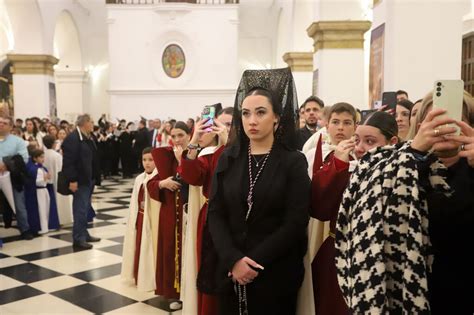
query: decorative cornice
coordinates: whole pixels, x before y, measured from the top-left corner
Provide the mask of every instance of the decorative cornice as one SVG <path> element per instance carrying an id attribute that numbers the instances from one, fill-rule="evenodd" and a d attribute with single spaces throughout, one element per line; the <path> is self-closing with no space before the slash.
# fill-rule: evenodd
<path id="1" fill-rule="evenodd" d="M 314 53 L 321 49 L 342 49 L 357 48 L 362 49 L 364 44 L 364 33 L 370 29 L 371 25 L 371 21 L 319 21 L 311 24 L 307 31 L 308 36 L 314 39 Z"/>
<path id="2" fill-rule="evenodd" d="M 107 90 L 109 95 L 147 95 L 180 96 L 185 95 L 192 96 L 211 95 L 234 94 L 236 92 L 235 88 L 225 88 L 221 89 L 113 89 Z"/>
<path id="3" fill-rule="evenodd" d="M 87 82 L 88 77 L 87 76 L 87 72 L 85 71 L 74 71 L 60 70 L 56 70 L 54 74 L 55 76 L 56 82 L 57 84 L 62 83 L 82 83 Z"/>
<path id="4" fill-rule="evenodd" d="M 53 66 L 59 62 L 59 59 L 51 55 L 40 55 L 18 54 L 7 54 L 8 60 L 12 62 L 11 71 L 14 74 L 44 74 L 54 76 L 54 71 Z"/>
<path id="5" fill-rule="evenodd" d="M 311 52 L 288 52 L 283 55 L 283 59 L 288 65 L 291 69 L 292 71 L 297 72 L 312 72 L 313 70 L 313 53 Z"/>

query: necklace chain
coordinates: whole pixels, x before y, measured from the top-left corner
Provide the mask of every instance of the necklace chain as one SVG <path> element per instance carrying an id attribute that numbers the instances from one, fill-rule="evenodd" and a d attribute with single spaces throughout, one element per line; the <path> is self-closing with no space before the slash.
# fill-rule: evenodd
<path id="1" fill-rule="evenodd" d="M 247 199 L 248 207 L 247 213 L 246 216 L 246 222 L 252 210 L 253 202 L 253 193 L 254 187 L 267 162 L 269 155 L 270 157 L 271 150 L 267 153 L 263 159 L 262 167 L 258 168 L 258 163 L 257 166 L 258 169 L 255 178 L 253 178 L 252 166 L 251 160 L 252 162 L 250 143 L 248 149 L 248 153 L 249 181 L 249 191 Z"/>
<path id="2" fill-rule="evenodd" d="M 256 160 L 258 159 L 254 156 L 256 155 L 252 155 L 253 160 L 255 161 L 257 169 L 259 167 L 259 163 L 263 160 L 264 156 L 260 157 L 260 159 Z M 267 152 L 266 156 L 268 154 Z"/>
<path id="3" fill-rule="evenodd" d="M 253 195 L 254 187 L 267 162 L 269 155 L 270 157 L 271 150 L 263 157 L 258 162 L 255 156 L 251 156 L 251 148 L 249 143 L 248 152 L 248 156 L 249 178 L 249 191 L 247 199 L 248 209 L 246 215 L 246 221 L 247 221 L 252 210 L 253 202 Z M 248 302 L 247 298 L 246 285 L 241 285 L 235 282 L 235 290 L 238 297 L 239 307 L 239 315 L 248 315 Z M 252 158 L 255 160 L 257 169 L 256 173 L 255 178 L 253 178 L 252 165 Z M 261 167 L 259 167 L 259 163 L 263 160 Z"/>

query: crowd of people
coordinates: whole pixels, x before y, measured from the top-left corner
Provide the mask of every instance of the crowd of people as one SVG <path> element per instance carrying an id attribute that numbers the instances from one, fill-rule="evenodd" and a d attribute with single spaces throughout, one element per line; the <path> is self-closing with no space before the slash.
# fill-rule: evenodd
<path id="1" fill-rule="evenodd" d="M 93 213 L 90 202 L 93 187 L 102 179 L 122 171 L 124 177 L 137 176 L 134 183 L 123 249 L 122 279 L 141 291 L 152 291 L 168 300 L 172 309 L 182 309 L 183 315 L 282 314 L 473 314 L 474 275 L 469 252 L 474 221 L 474 99 L 464 92 L 462 121 L 456 121 L 447 116 L 445 110 L 434 108 L 432 91 L 412 104 L 405 91 L 397 91 L 397 105 L 391 110 L 382 109 L 365 112 L 344 101 L 328 106 L 317 96 L 309 96 L 299 108 L 293 78 L 290 69 L 246 70 L 239 84 L 233 108 L 215 104 L 215 117 L 184 121 L 140 120 L 136 129 L 133 122 L 108 123 L 103 115 L 95 127 L 90 116 L 81 114 L 74 128 L 64 121 L 58 125 L 37 119 L 28 119 L 23 130 L 23 122 L 6 117 L 0 118 L 0 180 L 5 204 L 14 210 L 4 212 L 4 223 L 15 211 L 19 229 L 26 239 L 59 227 L 62 209 L 53 202 L 63 178 L 71 200 L 74 225 L 74 246 L 91 249 L 90 243 L 101 240 L 88 234 L 86 225 Z M 15 170 L 11 166 L 26 163 L 26 176 L 20 175 L 20 186 L 15 181 Z M 62 167 L 46 166 L 53 153 L 62 157 Z"/>

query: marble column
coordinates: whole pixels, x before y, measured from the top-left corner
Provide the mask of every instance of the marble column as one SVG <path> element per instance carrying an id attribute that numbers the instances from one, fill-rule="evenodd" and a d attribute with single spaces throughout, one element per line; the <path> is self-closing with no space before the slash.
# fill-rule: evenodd
<path id="1" fill-rule="evenodd" d="M 12 64 L 11 71 L 13 75 L 13 89 L 15 117 L 24 119 L 28 117 L 37 116 L 41 118 L 45 117 L 49 117 L 53 114 L 51 106 L 56 103 L 54 88 L 54 71 L 53 67 L 59 60 L 53 56 L 41 54 L 7 54 L 7 58 Z"/>

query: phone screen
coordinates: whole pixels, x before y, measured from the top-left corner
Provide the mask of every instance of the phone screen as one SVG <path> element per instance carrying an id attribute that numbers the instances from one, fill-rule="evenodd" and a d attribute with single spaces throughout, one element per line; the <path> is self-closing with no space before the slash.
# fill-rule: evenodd
<path id="1" fill-rule="evenodd" d="M 204 120 L 208 120 L 206 124 L 207 125 L 210 127 L 205 130 L 210 132 L 211 128 L 209 128 L 214 124 L 215 112 L 215 107 L 213 106 L 206 106 L 203 110 L 201 117 Z"/>

